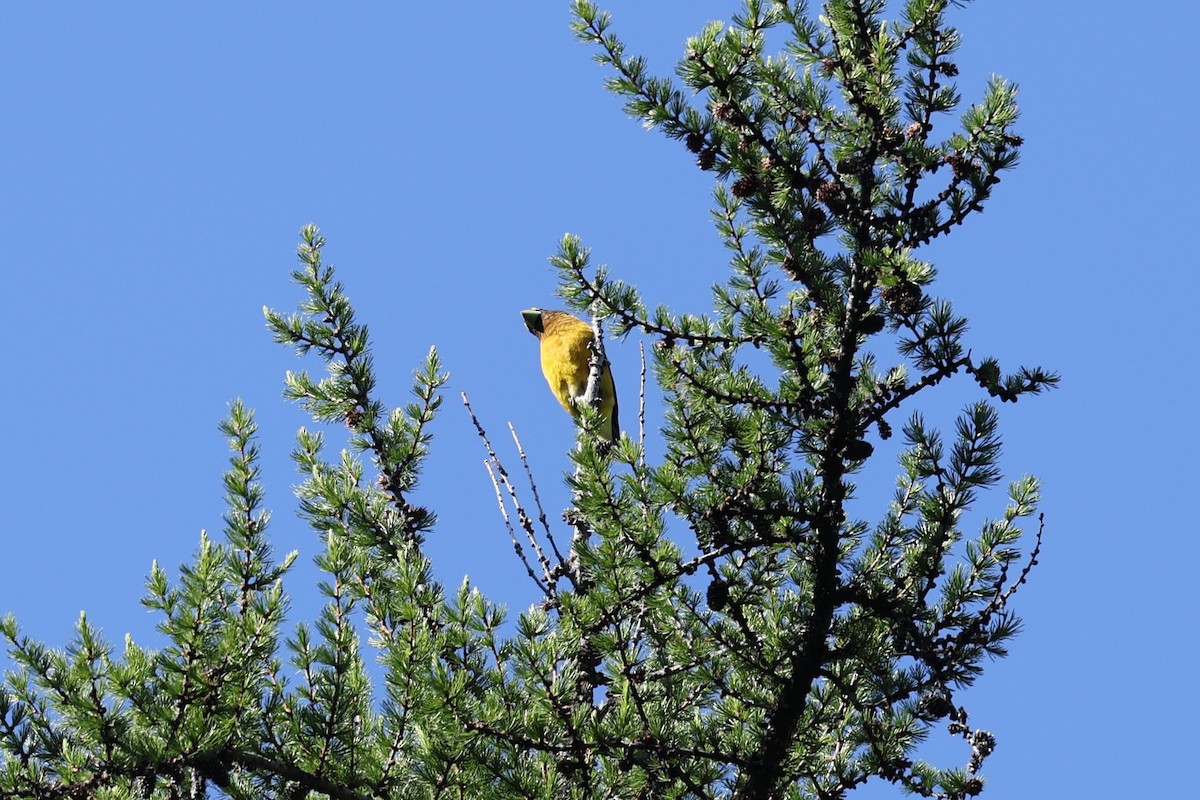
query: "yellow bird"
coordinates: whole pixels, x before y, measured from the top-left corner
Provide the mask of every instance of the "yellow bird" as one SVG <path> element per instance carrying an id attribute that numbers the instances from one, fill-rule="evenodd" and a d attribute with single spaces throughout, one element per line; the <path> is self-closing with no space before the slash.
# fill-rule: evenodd
<path id="1" fill-rule="evenodd" d="M 577 405 L 583 401 L 589 373 L 590 345 L 594 337 L 591 325 L 563 311 L 533 308 L 521 312 L 526 326 L 540 340 L 540 356 L 543 373 L 553 393 L 563 407 L 578 421 L 579 415 Z M 598 410 L 605 423 L 598 433 L 608 441 L 616 441 L 619 436 L 618 405 L 610 364 L 604 363 L 600 379 L 600 401 Z"/>

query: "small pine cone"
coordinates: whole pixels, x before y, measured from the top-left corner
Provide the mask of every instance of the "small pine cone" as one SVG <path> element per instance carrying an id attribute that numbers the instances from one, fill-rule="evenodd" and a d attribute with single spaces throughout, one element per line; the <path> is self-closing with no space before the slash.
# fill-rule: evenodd
<path id="1" fill-rule="evenodd" d="M 426 508 L 416 506 L 408 508 L 408 527 L 415 530 L 428 524 L 430 513 Z"/>
<path id="2" fill-rule="evenodd" d="M 846 209 L 846 202 L 839 186 L 834 181 L 827 181 L 818 188 L 815 193 L 816 199 L 826 205 L 833 214 L 838 215 Z"/>
<path id="3" fill-rule="evenodd" d="M 822 62 L 822 65 L 826 74 L 832 74 L 838 65 L 838 61 L 832 57 L 825 57 Z"/>
<path id="4" fill-rule="evenodd" d="M 911 139 L 919 137 L 925 130 L 925 126 L 919 122 L 913 122 L 905 129 L 905 136 Z"/>
<path id="5" fill-rule="evenodd" d="M 703 150 L 698 154 L 696 162 L 700 169 L 708 171 L 714 167 L 716 160 L 717 153 L 716 149 L 711 147 Z"/>
<path id="6" fill-rule="evenodd" d="M 801 217 L 805 227 L 810 232 L 826 223 L 828 218 L 826 214 L 821 208 L 814 206 L 804 207 L 801 213 Z"/>
<path id="7" fill-rule="evenodd" d="M 883 131 L 882 136 L 882 144 L 887 151 L 894 151 L 903 145 L 904 139 L 904 135 L 899 129 L 892 126 L 886 126 Z"/>
<path id="8" fill-rule="evenodd" d="M 940 62 L 935 65 L 935 69 L 942 74 L 948 77 L 955 77 L 960 73 L 957 65 L 951 62 Z"/>
<path id="9" fill-rule="evenodd" d="M 734 196 L 741 198 L 747 197 L 759 189 L 761 184 L 758 178 L 753 175 L 744 175 L 732 184 L 731 191 Z"/>
<path id="10" fill-rule="evenodd" d="M 862 318 L 857 326 L 858 332 L 865 335 L 872 335 L 880 332 L 885 325 L 885 321 L 882 315 L 875 314 Z"/>
<path id="11" fill-rule="evenodd" d="M 945 161 L 951 168 L 956 178 L 962 180 L 970 177 L 977 172 L 977 167 L 972 161 L 957 154 L 946 155 Z"/>
<path id="12" fill-rule="evenodd" d="M 729 585 L 721 579 L 714 579 L 709 585 L 706 593 L 707 601 L 709 608 L 714 611 L 722 611 L 727 607 L 730 595 Z"/>
<path id="13" fill-rule="evenodd" d="M 983 791 L 984 785 L 981 779 L 974 777 L 965 782 L 963 785 L 963 794 L 968 797 L 973 797 L 977 796 Z"/>
<path id="14" fill-rule="evenodd" d="M 895 313 L 902 315 L 910 315 L 918 310 L 922 296 L 921 288 L 916 284 L 907 280 L 901 280 L 900 282 L 882 290 L 881 297 Z"/>
<path id="15" fill-rule="evenodd" d="M 956 710 L 950 698 L 942 694 L 932 693 L 934 694 L 927 694 L 921 697 L 918 704 L 918 712 L 929 715 L 934 719 L 941 719 L 947 717 Z"/>
<path id="16" fill-rule="evenodd" d="M 746 124 L 747 121 L 745 115 L 736 106 L 731 103 L 721 101 L 717 101 L 712 104 L 710 108 L 712 115 L 720 121 L 734 127 L 740 127 Z"/>
<path id="17" fill-rule="evenodd" d="M 357 408 L 353 408 L 345 413 L 344 418 L 345 424 L 352 429 L 357 430 L 362 421 L 363 417 L 362 411 Z"/>
<path id="18" fill-rule="evenodd" d="M 686 135 L 685 144 L 688 150 L 697 154 L 704 150 L 706 142 L 703 134 L 693 132 Z"/>
<path id="19" fill-rule="evenodd" d="M 786 274 L 793 280 L 800 281 L 803 279 L 799 269 L 799 262 L 795 257 L 789 254 L 782 259 L 781 267 Z"/>
<path id="20" fill-rule="evenodd" d="M 850 461 L 862 461 L 868 458 L 872 455 L 874 448 L 870 443 L 862 439 L 858 439 L 847 444 L 844 453 L 846 459 Z"/>
<path id="21" fill-rule="evenodd" d="M 996 747 L 996 741 L 995 736 L 988 731 L 984 730 L 975 730 L 971 737 L 971 741 L 974 751 L 978 753 L 981 757 L 985 758 L 993 753 Z"/>

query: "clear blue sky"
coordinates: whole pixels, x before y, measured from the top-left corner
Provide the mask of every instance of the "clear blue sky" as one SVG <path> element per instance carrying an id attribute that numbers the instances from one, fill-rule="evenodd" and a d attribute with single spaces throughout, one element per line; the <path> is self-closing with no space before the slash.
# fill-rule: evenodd
<path id="1" fill-rule="evenodd" d="M 282 372 L 302 366 L 266 333 L 260 307 L 290 310 L 301 295 L 288 281 L 299 227 L 312 220 L 329 236 L 328 255 L 372 332 L 386 401 L 406 402 L 410 371 L 435 343 L 453 375 L 420 499 L 442 518 L 430 542 L 440 576 L 454 586 L 465 572 L 492 597 L 520 609 L 532 595 L 500 524 L 479 447 L 457 394 L 465 390 L 498 443 L 511 419 L 532 456 L 551 515 L 566 503 L 560 482 L 572 426 L 547 393 L 519 309 L 555 305 L 547 258 L 564 232 L 580 233 L 597 260 L 675 310 L 703 310 L 726 261 L 708 220 L 710 178 L 681 146 L 640 128 L 601 87 L 602 71 L 569 33 L 566 1 L 499 4 L 473 1 L 448 4 L 11 4 L 5 10 L 0 63 L 0 184 L 6 343 L 0 436 L 1 612 L 14 612 L 29 633 L 61 646 L 83 608 L 118 646 L 126 632 L 153 643 L 155 619 L 137 603 L 153 558 L 175 573 L 194 551 L 201 528 L 219 534 L 225 443 L 215 427 L 235 396 L 258 409 L 274 541 L 279 551 L 301 550 L 288 586 L 298 614 L 312 614 L 314 536 L 293 515 L 290 445 L 304 414 L 281 399 Z M 1026 151 L 984 214 L 927 254 L 942 270 L 937 290 L 972 318 L 974 352 L 1061 371 L 1061 390 L 1002 409 L 1009 475 L 1030 471 L 1044 478 L 1047 537 L 1041 564 L 1016 600 L 1027 630 L 968 695 L 977 723 L 1000 740 L 988 770 L 991 797 L 1185 797 L 1194 792 L 1197 645 L 1196 346 L 1194 213 L 1198 7 L 1190 2 L 1084 4 L 981 0 L 954 14 L 964 36 L 959 87 L 972 100 L 993 71 L 1020 83 Z M 737 9 L 727 0 L 611 0 L 618 32 L 668 74 L 686 37 Z M 611 346 L 627 429 L 636 406 L 637 349 L 635 340 Z M 934 403 L 930 418 L 949 428 L 963 388 Z M 883 464 L 864 493 L 889 491 L 892 468 Z M 999 492 L 979 505 L 983 516 L 1001 511 Z"/>

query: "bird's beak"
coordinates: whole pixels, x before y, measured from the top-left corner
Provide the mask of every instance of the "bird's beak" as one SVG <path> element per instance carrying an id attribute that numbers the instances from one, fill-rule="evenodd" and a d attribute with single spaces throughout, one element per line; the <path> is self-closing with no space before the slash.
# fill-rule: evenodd
<path id="1" fill-rule="evenodd" d="M 541 309 L 533 308 L 521 312 L 524 321 L 530 332 L 536 336 L 544 332 Z"/>

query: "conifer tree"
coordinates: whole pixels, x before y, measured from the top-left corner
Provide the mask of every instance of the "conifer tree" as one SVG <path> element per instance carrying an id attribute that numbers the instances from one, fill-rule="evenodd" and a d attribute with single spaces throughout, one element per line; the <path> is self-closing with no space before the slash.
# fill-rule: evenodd
<path id="1" fill-rule="evenodd" d="M 1009 601 L 1036 561 L 1042 529 L 1021 548 L 1022 523 L 1036 513 L 1037 480 L 1016 479 L 998 516 L 968 533 L 961 518 L 1000 477 L 997 406 L 1052 387 L 1057 377 L 1036 367 L 1007 372 L 968 347 L 966 320 L 930 292 L 936 272 L 917 252 L 979 212 L 1020 151 L 1014 85 L 995 78 L 957 120 L 956 49 L 949 0 L 827 0 L 817 12 L 797 0 L 746 0 L 729 25 L 713 23 L 689 41 L 674 78 L 653 77 L 612 31 L 609 16 L 587 0 L 574 0 L 574 33 L 592 46 L 630 114 L 680 143 L 680 152 L 713 174 L 716 230 L 730 254 L 729 271 L 706 314 L 651 310 L 633 285 L 594 267 L 581 241 L 567 236 L 553 259 L 568 306 L 651 343 L 654 375 L 665 397 L 660 460 L 648 458 L 644 441 L 626 436 L 611 448 L 581 428 L 571 476 L 572 506 L 555 523 L 493 453 L 489 464 L 511 511 L 507 525 L 541 602 L 512 616 L 468 584 L 446 588 L 433 579 L 424 544 L 437 519 L 416 491 L 446 377 L 435 350 L 414 373 L 412 402 L 390 409 L 379 397 L 368 335 L 322 254 L 324 239 L 305 227 L 295 277 L 308 296 L 295 314 L 265 313 L 276 339 L 325 361 L 325 377 L 289 373 L 286 392 L 309 411 L 318 427 L 298 433 L 299 510 L 320 543 L 322 610 L 311 623 L 290 623 L 282 582 L 295 555 L 276 558 L 269 543 L 251 411 L 235 402 L 221 428 L 231 444 L 223 538 L 207 540 L 174 582 L 155 565 L 144 603 L 159 614 L 164 647 L 113 646 L 83 616 L 68 647 L 53 649 L 23 634 L 11 617 L 0 625 L 13 664 L 0 693 L 0 796 L 7 798 L 696 798 L 842 798 L 872 780 L 923 797 L 966 798 L 984 790 L 982 769 L 997 740 L 969 716 L 964 691 L 1019 630 Z M 853 480 L 895 428 L 903 441 L 894 499 L 868 519 L 855 513 Z M 915 406 L 927 389 L 969 375 L 980 392 L 946 437 L 926 423 Z M 962 740 L 962 758 L 950 765 L 924 762 L 920 745 L 933 735 Z M 344 426 L 350 437 L 341 452 L 329 453 L 324 436 Z"/>

